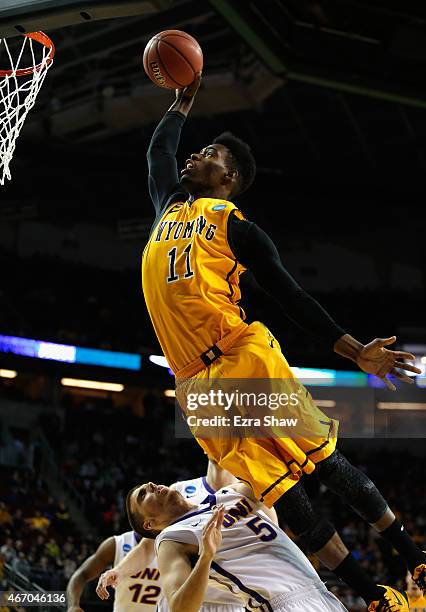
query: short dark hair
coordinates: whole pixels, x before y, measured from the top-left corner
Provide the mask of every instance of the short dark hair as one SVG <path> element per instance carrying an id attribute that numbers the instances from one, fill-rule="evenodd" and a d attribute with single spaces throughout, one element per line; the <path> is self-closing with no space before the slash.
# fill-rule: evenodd
<path id="1" fill-rule="evenodd" d="M 219 135 L 213 140 L 213 144 L 220 144 L 226 147 L 229 152 L 229 162 L 232 167 L 239 171 L 238 184 L 237 190 L 231 195 L 235 196 L 240 195 L 250 187 L 254 180 L 256 173 L 256 163 L 249 145 L 245 142 L 228 131 Z"/>
<path id="2" fill-rule="evenodd" d="M 149 530 L 145 529 L 143 525 L 144 519 L 141 513 L 138 514 L 131 510 L 130 503 L 131 497 L 134 491 L 140 487 L 140 485 L 136 485 L 127 493 L 125 502 L 126 506 L 126 511 L 129 523 L 134 532 L 138 534 L 142 537 L 151 539 L 155 539 L 160 532 L 158 531 Z"/>

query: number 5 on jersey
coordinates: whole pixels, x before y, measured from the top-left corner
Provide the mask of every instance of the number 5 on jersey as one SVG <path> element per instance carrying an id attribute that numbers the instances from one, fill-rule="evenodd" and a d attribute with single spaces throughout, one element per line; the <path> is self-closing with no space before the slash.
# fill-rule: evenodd
<path id="1" fill-rule="evenodd" d="M 277 537 L 277 533 L 266 521 L 258 522 L 261 521 L 261 517 L 256 517 L 248 521 L 246 525 L 255 533 L 255 534 L 259 536 L 260 540 L 267 542 L 272 540 Z"/>
<path id="2" fill-rule="evenodd" d="M 169 274 L 167 278 L 167 283 L 175 282 L 181 279 L 181 278 L 186 279 L 190 278 L 195 274 L 191 268 L 190 254 L 192 246 L 192 243 L 189 243 L 183 251 L 185 255 L 185 272 L 183 276 L 179 276 L 176 272 L 176 265 L 177 253 L 178 249 L 175 245 L 168 253 L 169 261 Z"/>

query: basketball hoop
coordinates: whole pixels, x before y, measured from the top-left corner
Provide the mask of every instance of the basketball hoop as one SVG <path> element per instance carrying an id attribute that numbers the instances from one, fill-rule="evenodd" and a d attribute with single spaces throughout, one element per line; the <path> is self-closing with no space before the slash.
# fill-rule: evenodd
<path id="1" fill-rule="evenodd" d="M 11 68 L 0 70 L 0 185 L 4 185 L 5 179 L 11 179 L 9 166 L 14 153 L 16 141 L 28 113 L 34 105 L 49 68 L 52 64 L 55 53 L 55 48 L 53 42 L 45 33 L 39 31 L 23 35 L 24 39 L 21 47 L 17 52 L 11 50 L 6 39 L 0 39 L 0 49 L 5 51 Z M 27 61 L 27 67 L 20 66 Z"/>

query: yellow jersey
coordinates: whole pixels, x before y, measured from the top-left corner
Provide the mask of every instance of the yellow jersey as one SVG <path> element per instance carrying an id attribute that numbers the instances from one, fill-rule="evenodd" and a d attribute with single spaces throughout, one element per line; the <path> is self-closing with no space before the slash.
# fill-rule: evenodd
<path id="1" fill-rule="evenodd" d="M 239 277 L 245 269 L 236 259 L 229 245 L 227 235 L 228 220 L 231 214 L 244 218 L 241 212 L 230 201 L 211 198 L 199 198 L 192 202 L 175 202 L 166 209 L 152 231 L 142 257 L 142 284 L 147 307 L 159 342 L 171 368 L 175 373 L 186 366 L 238 326 L 246 326 L 244 312 L 238 304 L 241 297 Z"/>
<path id="2" fill-rule="evenodd" d="M 409 603 L 409 608 L 410 612 L 426 612 L 426 599 L 425 597 L 421 595 L 420 597 L 414 598 L 410 596 L 407 594 L 408 599 Z"/>

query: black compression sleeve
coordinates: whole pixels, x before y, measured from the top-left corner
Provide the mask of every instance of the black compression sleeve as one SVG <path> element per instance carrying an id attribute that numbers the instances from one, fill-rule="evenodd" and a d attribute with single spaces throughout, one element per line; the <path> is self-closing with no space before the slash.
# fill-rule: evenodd
<path id="1" fill-rule="evenodd" d="M 149 172 L 148 182 L 150 195 L 156 211 L 156 217 L 160 214 L 164 208 L 174 197 L 180 195 L 186 199 L 187 194 L 180 185 L 176 160 L 176 154 L 180 139 L 181 131 L 186 118 L 183 114 L 177 111 L 173 111 L 166 113 L 154 132 L 147 153 L 147 157 Z"/>
<path id="2" fill-rule="evenodd" d="M 315 299 L 303 290 L 282 264 L 278 251 L 269 236 L 255 224 L 238 218 L 233 214 L 229 220 L 228 235 L 229 244 L 238 261 L 251 271 L 262 288 L 277 300 L 287 315 L 305 330 L 327 341 L 332 345 L 346 332 L 338 325 Z"/>

